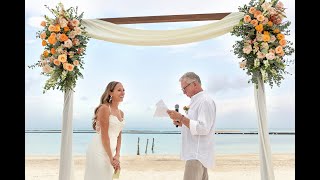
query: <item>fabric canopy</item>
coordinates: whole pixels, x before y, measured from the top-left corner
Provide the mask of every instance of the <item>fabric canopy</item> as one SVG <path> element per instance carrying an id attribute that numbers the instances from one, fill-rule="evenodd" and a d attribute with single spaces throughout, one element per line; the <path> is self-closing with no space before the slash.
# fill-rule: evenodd
<path id="1" fill-rule="evenodd" d="M 238 24 L 240 19 L 243 18 L 244 13 L 238 12 L 233 12 L 228 15 L 222 19 L 212 23 L 195 27 L 179 29 L 175 30 L 146 30 L 129 28 L 121 26 L 108 22 L 96 19 L 84 19 L 82 22 L 85 27 L 89 37 L 96 39 L 117 43 L 132 45 L 147 46 L 156 46 L 173 45 L 189 43 L 210 39 L 230 32 L 234 26 Z"/>

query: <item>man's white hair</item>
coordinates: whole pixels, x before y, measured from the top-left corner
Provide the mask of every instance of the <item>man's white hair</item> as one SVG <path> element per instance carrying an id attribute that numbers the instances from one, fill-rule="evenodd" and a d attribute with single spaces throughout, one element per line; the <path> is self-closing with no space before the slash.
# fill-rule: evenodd
<path id="1" fill-rule="evenodd" d="M 179 80 L 180 82 L 182 81 L 186 81 L 184 82 L 190 83 L 196 81 L 200 84 L 201 84 L 201 81 L 199 76 L 193 72 L 188 72 L 186 73 L 182 76 L 181 77 Z"/>

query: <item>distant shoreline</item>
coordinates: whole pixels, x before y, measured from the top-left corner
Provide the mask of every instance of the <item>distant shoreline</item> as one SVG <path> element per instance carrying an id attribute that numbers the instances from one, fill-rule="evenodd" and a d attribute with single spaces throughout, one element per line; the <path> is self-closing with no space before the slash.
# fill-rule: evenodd
<path id="1" fill-rule="evenodd" d="M 123 134 L 181 134 L 181 132 L 179 131 L 166 131 L 148 130 L 123 130 Z M 216 129 L 215 134 L 258 134 L 258 132 L 256 131 L 249 131 L 231 130 L 217 130 Z M 25 130 L 25 133 L 61 133 L 61 130 Z M 295 132 L 287 131 L 270 131 L 269 134 L 276 135 L 295 135 Z M 73 133 L 93 133 L 96 131 L 92 130 L 74 130 Z"/>

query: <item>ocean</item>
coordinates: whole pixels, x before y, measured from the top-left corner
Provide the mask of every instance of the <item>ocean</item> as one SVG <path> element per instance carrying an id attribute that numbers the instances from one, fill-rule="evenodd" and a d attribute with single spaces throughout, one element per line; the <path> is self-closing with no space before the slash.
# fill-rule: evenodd
<path id="1" fill-rule="evenodd" d="M 124 130 L 122 136 L 121 155 L 136 155 L 138 150 L 138 137 L 139 139 L 139 151 L 140 155 L 150 154 L 165 155 L 180 155 L 181 136 L 180 131 L 176 131 L 156 130 L 158 131 L 143 129 L 137 129 L 135 130 Z M 259 143 L 257 130 L 244 129 L 240 130 L 227 130 L 216 130 L 215 139 L 215 148 L 216 154 L 246 154 L 250 153 L 259 154 Z M 58 130 L 25 130 L 25 155 L 60 155 L 61 138 L 61 132 Z M 274 129 L 269 132 L 271 151 L 273 153 L 295 153 L 295 135 L 294 130 L 280 130 Z M 73 137 L 73 149 L 72 151 L 73 155 L 85 155 L 88 144 L 95 133 L 91 130 L 74 130 Z"/>

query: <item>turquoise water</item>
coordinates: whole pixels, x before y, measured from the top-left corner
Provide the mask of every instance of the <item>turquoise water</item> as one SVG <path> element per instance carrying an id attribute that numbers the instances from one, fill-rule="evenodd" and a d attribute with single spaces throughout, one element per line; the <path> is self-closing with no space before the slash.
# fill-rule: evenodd
<path id="1" fill-rule="evenodd" d="M 140 154 L 145 154 L 147 141 L 149 139 L 147 151 L 147 154 L 175 155 L 179 155 L 180 151 L 181 134 L 173 133 L 175 134 L 130 134 L 124 133 L 122 136 L 122 140 L 121 155 L 135 155 L 137 152 L 137 146 L 138 138 L 140 138 L 139 148 Z M 259 143 L 257 134 L 215 134 L 215 140 L 216 154 L 231 154 L 254 153 L 259 153 Z M 29 133 L 25 132 L 25 155 L 59 155 L 60 151 L 61 133 Z M 272 153 L 295 153 L 295 135 L 293 134 L 286 135 L 282 134 L 281 135 L 269 134 Z M 84 155 L 88 144 L 94 134 L 92 133 L 73 133 L 73 155 Z M 154 151 L 151 150 L 153 138 L 154 138 Z"/>

